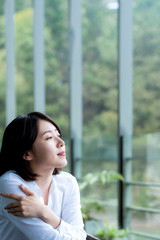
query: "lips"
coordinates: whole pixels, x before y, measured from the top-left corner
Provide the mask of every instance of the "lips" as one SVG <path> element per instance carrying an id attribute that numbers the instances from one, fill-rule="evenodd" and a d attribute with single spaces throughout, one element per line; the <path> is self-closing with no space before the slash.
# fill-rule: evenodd
<path id="1" fill-rule="evenodd" d="M 66 156 L 66 155 L 65 151 L 61 152 L 57 155 L 60 156 Z"/>

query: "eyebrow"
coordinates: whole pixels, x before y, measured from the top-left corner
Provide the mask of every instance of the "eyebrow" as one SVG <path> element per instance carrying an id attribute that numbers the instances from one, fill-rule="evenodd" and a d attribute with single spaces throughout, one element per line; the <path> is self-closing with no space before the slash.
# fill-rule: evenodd
<path id="1" fill-rule="evenodd" d="M 42 135 L 42 136 L 48 133 L 52 133 L 52 130 L 49 130 L 45 131 Z M 59 132 L 58 129 L 55 128 L 55 132 Z"/>
<path id="2" fill-rule="evenodd" d="M 47 133 L 51 133 L 53 131 L 50 130 L 45 131 L 42 135 L 45 135 Z"/>

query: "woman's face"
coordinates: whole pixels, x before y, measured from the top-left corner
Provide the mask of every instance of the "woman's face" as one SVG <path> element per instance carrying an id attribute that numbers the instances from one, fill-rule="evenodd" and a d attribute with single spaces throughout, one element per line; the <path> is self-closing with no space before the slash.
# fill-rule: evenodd
<path id="1" fill-rule="evenodd" d="M 67 164 L 64 141 L 60 138 L 60 135 L 56 127 L 51 123 L 47 121 L 43 120 L 39 120 L 38 125 L 38 134 L 36 139 L 32 146 L 32 151 L 31 149 L 28 153 L 30 157 L 30 159 L 29 164 L 32 171 L 36 173 L 40 173 L 40 171 L 49 170 L 53 170 L 56 168 L 61 168 L 66 166 Z"/>

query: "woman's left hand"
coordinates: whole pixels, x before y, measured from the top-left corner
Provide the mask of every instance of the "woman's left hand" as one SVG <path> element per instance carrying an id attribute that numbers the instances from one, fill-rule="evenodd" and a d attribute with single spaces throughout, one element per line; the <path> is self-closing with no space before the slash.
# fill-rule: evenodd
<path id="1" fill-rule="evenodd" d="M 20 187 L 22 191 L 26 194 L 26 196 L 22 196 L 14 194 L 8 193 L 2 193 L 1 196 L 13 199 L 18 201 L 9 204 L 4 208 L 9 211 L 7 212 L 13 214 L 14 216 L 25 217 L 37 217 L 42 218 L 40 217 L 44 214 L 43 213 L 45 206 L 40 200 L 36 194 L 31 191 L 27 188 L 22 185 Z"/>

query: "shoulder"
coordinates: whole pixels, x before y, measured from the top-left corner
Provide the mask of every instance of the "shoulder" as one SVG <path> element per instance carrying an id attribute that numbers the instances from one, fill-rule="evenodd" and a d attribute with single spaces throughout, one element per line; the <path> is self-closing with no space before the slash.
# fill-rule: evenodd
<path id="1" fill-rule="evenodd" d="M 24 186 L 26 181 L 21 178 L 18 174 L 15 173 L 17 172 L 10 170 L 12 171 L 9 171 L 3 174 L 0 178 L 0 192 L 11 192 L 13 189 L 13 192 L 19 189 L 20 184 L 24 184 Z"/>
<path id="2" fill-rule="evenodd" d="M 77 182 L 76 178 L 71 174 L 67 172 L 61 171 L 60 172 L 60 173 L 56 175 L 53 175 L 54 180 L 57 182 L 58 181 L 60 183 L 62 183 L 65 184 L 63 183 L 68 184 L 76 184 Z"/>
<path id="3" fill-rule="evenodd" d="M 0 179 L 0 183 L 7 181 L 7 182 L 12 181 L 24 181 L 18 174 L 17 175 L 15 171 L 9 170 L 11 171 L 8 171 L 1 176 Z"/>

